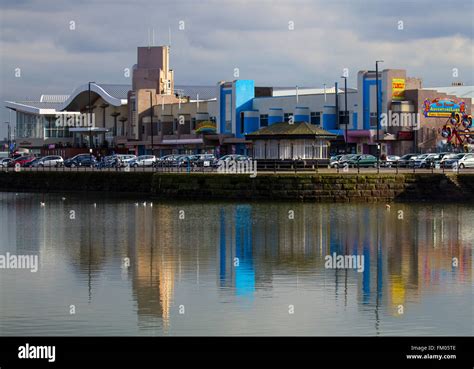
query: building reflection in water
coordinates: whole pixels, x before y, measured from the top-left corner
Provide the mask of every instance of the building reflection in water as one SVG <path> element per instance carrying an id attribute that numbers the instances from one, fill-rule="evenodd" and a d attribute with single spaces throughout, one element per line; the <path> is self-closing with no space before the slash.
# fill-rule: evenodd
<path id="1" fill-rule="evenodd" d="M 297 290 L 316 290 L 324 292 L 324 298 L 346 306 L 356 304 L 360 313 L 373 316 L 377 333 L 382 316 L 399 316 L 399 305 L 420 304 L 425 295 L 456 289 L 458 285 L 470 284 L 472 279 L 472 247 L 474 243 L 474 216 L 472 207 L 453 205 L 429 205 L 393 204 L 390 211 L 379 205 L 277 203 L 253 204 L 200 204 L 196 203 L 140 205 L 124 201 L 107 202 L 93 208 L 90 202 L 80 201 L 75 203 L 77 221 L 71 223 L 65 215 L 70 208 L 60 201 L 50 203 L 44 208 L 37 208 L 37 197 L 25 197 L 20 200 L 4 201 L 0 210 L 15 220 L 15 235 L 5 228 L 4 236 L 17 252 L 36 252 L 50 260 L 64 258 L 82 279 L 89 303 L 96 298 L 95 281 L 112 265 L 119 265 L 124 257 L 130 257 L 131 265 L 128 274 L 140 326 L 160 332 L 168 330 L 178 313 L 177 292 L 186 288 L 210 293 L 212 281 L 221 302 L 233 296 L 235 303 L 253 301 L 260 295 L 284 286 Z M 325 268 L 325 255 L 364 255 L 364 271 Z M 28 241 L 33 233 L 38 242 Z M 22 219 L 35 219 L 29 223 Z"/>
<path id="2" fill-rule="evenodd" d="M 384 206 L 284 204 L 206 206 L 205 215 L 200 208 L 165 206 L 158 208 L 153 219 L 154 231 L 147 230 L 145 220 L 137 216 L 137 271 L 133 283 L 140 315 L 156 314 L 162 317 L 164 326 L 167 327 L 177 269 L 197 270 L 196 280 L 199 281 L 199 264 L 207 265 L 206 273 L 212 273 L 212 254 L 216 251 L 217 281 L 222 293 L 249 299 L 259 290 L 271 289 L 273 284 L 285 278 L 294 280 L 294 288 L 298 288 L 298 280 L 303 276 L 312 283 L 331 288 L 335 300 L 343 298 L 345 306 L 351 289 L 356 289 L 359 309 L 366 314 L 374 314 L 376 333 L 379 329 L 381 313 L 398 317 L 400 306 L 405 310 L 408 303 L 419 302 L 423 294 L 429 294 L 447 283 L 455 284 L 457 280 L 471 280 L 471 250 L 474 238 L 466 229 L 472 229 L 472 220 L 464 220 L 459 208 L 449 208 L 447 215 L 436 207 L 415 207 L 407 205 L 394 205 L 389 213 Z M 324 267 L 324 256 L 335 253 L 345 255 L 364 255 L 364 270 L 361 274 L 351 270 L 329 270 Z M 181 207 L 189 216 L 186 221 L 178 221 L 177 215 Z M 453 268 L 453 258 L 458 258 L 459 266 Z M 294 219 L 289 218 L 289 211 L 294 211 Z"/>

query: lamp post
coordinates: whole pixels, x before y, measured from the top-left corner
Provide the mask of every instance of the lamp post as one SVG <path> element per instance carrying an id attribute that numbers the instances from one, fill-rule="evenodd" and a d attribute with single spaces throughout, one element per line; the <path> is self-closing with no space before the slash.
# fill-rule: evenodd
<path id="1" fill-rule="evenodd" d="M 344 94 L 345 98 L 344 117 L 345 129 L 346 149 L 346 154 L 348 154 L 349 145 L 348 144 L 348 126 L 349 120 L 347 106 L 347 78 L 346 76 L 342 76 L 340 77 L 344 79 Z"/>
<path id="2" fill-rule="evenodd" d="M 104 144 L 106 139 L 106 135 L 105 131 L 106 127 L 106 108 L 110 106 L 109 105 L 108 103 L 104 103 L 99 106 L 103 109 L 103 125 L 104 131 L 103 136 L 103 140 L 102 144 Z"/>
<path id="3" fill-rule="evenodd" d="M 11 140 L 11 133 L 10 122 L 3 122 L 8 125 L 7 130 L 7 134 L 8 134 L 7 138 L 8 146 L 8 152 L 10 152 Z"/>
<path id="4" fill-rule="evenodd" d="M 89 114 L 88 118 L 89 136 L 89 140 L 90 148 L 91 150 L 93 146 L 92 135 L 92 129 L 90 125 L 92 115 L 91 96 L 91 84 L 95 83 L 93 80 L 92 82 L 88 82 L 88 112 Z"/>
<path id="5" fill-rule="evenodd" d="M 118 112 L 114 112 L 110 114 L 114 119 L 113 134 L 112 132 L 113 140 L 113 145 L 115 148 L 116 144 L 117 128 L 117 117 L 121 114 Z"/>
<path id="6" fill-rule="evenodd" d="M 379 167 L 380 161 L 380 144 L 379 140 L 380 122 L 380 117 L 379 96 L 379 82 L 378 63 L 383 63 L 383 60 L 377 60 L 375 64 L 376 64 L 376 114 L 377 134 L 377 167 Z"/>
<path id="7" fill-rule="evenodd" d="M 154 136 L 153 129 L 153 105 L 152 96 L 152 92 L 153 91 L 149 90 L 150 100 L 150 116 L 151 134 L 151 155 L 154 155 L 154 145 L 153 134 Z"/>

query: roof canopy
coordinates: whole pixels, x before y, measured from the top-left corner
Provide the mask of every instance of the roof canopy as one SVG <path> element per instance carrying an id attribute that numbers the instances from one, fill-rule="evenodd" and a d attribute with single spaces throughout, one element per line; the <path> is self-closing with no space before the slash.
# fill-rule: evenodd
<path id="1" fill-rule="evenodd" d="M 300 122 L 291 124 L 287 122 L 283 122 L 279 123 L 276 123 L 261 129 L 257 131 L 246 135 L 246 139 L 256 139 L 263 138 L 267 139 L 290 138 L 319 138 L 334 139 L 336 135 L 315 126 L 307 122 Z"/>

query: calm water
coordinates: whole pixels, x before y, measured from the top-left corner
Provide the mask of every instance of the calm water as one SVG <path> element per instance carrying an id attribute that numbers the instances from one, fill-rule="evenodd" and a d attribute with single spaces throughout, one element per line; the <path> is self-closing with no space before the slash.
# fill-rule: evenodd
<path id="1" fill-rule="evenodd" d="M 39 256 L 39 271 L 0 269 L 0 335 L 473 335 L 473 315 L 472 251 L 474 242 L 474 205 L 434 205 L 392 204 L 389 212 L 384 205 L 309 204 L 167 203 L 142 204 L 146 199 L 91 199 L 86 196 L 56 195 L 0 193 L 0 254 L 31 254 Z M 364 256 L 364 271 L 325 268 L 325 256 L 332 253 Z M 70 314 L 72 304 L 76 314 Z M 459 262 L 453 267 L 453 258 Z"/>

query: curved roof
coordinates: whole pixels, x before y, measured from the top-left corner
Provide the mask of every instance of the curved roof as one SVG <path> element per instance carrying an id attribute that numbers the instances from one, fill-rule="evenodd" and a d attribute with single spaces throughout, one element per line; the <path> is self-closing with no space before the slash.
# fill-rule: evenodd
<path id="1" fill-rule="evenodd" d="M 127 95 L 129 90 L 131 90 L 131 85 L 111 84 L 106 84 L 90 83 L 90 90 L 101 97 L 105 101 L 111 105 L 116 106 L 127 105 Z M 88 100 L 89 83 L 82 85 L 75 89 L 72 93 L 62 105 L 59 110 L 66 110 L 80 101 L 83 103 Z M 78 110 L 74 106 L 72 110 Z"/>

